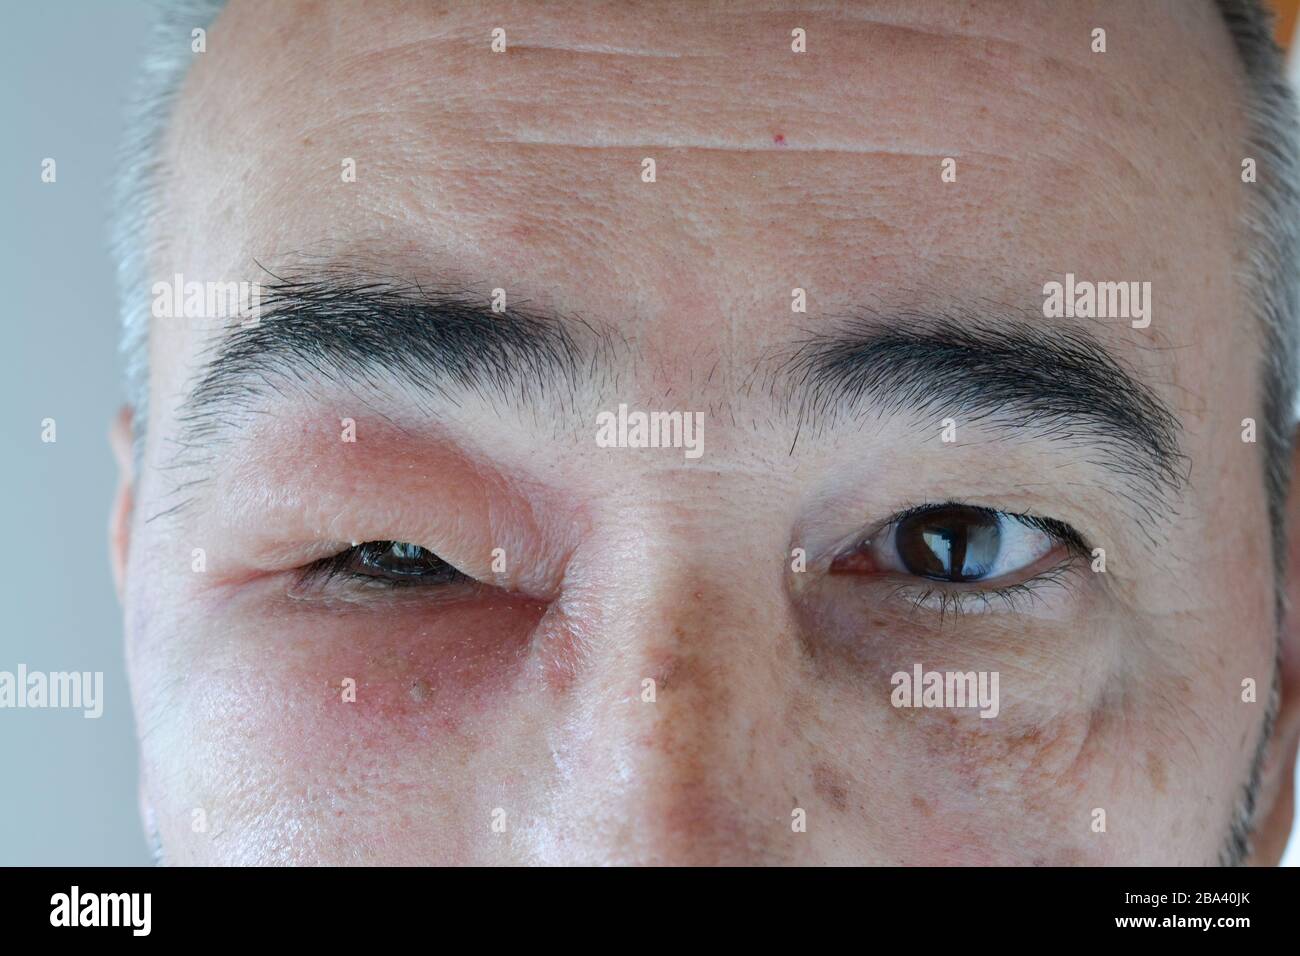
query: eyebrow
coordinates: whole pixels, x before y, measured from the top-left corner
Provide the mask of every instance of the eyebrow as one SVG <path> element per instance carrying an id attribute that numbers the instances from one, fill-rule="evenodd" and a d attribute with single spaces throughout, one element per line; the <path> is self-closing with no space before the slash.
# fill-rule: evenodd
<path id="1" fill-rule="evenodd" d="M 1187 460 L 1180 447 L 1181 423 L 1159 396 L 1117 360 L 1084 326 L 1045 324 L 1041 314 L 1019 314 L 1001 305 L 985 311 L 966 309 L 939 315 L 909 311 L 864 312 L 807 335 L 779 363 L 779 375 L 787 385 L 787 398 L 800 432 L 874 411 L 880 415 L 908 412 L 924 417 L 951 416 L 959 427 L 975 425 L 1015 436 L 1042 438 L 1087 450 L 1126 486 L 1128 499 L 1150 520 L 1166 515 L 1187 481 Z"/>
<path id="2" fill-rule="evenodd" d="M 266 392 L 327 380 L 351 389 L 376 390 L 395 380 L 448 401 L 464 390 L 525 406 L 551 401 L 558 406 L 571 405 L 581 382 L 595 376 L 598 355 L 611 349 L 611 334 L 579 318 L 561 318 L 517 301 L 500 313 L 491 309 L 491 297 L 448 285 L 433 288 L 389 278 L 341 271 L 324 271 L 306 276 L 277 277 L 262 288 L 259 321 L 238 328 L 215 344 L 197 381 L 181 405 L 181 447 L 193 449 L 212 443 L 231 427 L 230 410 L 257 411 Z"/>
<path id="3" fill-rule="evenodd" d="M 1165 515 L 1186 481 L 1178 420 L 1157 394 L 1116 360 L 1084 326 L 1045 325 L 1042 317 L 995 305 L 987 309 L 949 308 L 939 314 L 909 310 L 866 310 L 838 319 L 760 360 L 796 429 L 792 453 L 801 436 L 872 414 L 950 415 L 961 426 L 980 426 L 1014 436 L 1042 438 L 1087 450 L 1125 486 L 1118 491 L 1151 520 Z M 231 410 L 261 411 L 266 393 L 328 380 L 351 389 L 379 390 L 394 380 L 452 402 L 464 391 L 526 407 L 576 411 L 576 395 L 611 370 L 616 354 L 615 333 L 579 318 L 560 316 L 518 301 L 495 313 L 488 297 L 463 288 L 425 285 L 341 270 L 325 270 L 302 276 L 279 277 L 262 289 L 260 321 L 219 339 L 180 411 L 181 449 L 207 448 L 232 427 Z"/>

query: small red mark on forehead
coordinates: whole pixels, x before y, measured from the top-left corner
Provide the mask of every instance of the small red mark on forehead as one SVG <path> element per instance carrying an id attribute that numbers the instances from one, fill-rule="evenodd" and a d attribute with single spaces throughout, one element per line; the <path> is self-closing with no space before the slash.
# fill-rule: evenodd
<path id="1" fill-rule="evenodd" d="M 785 145 L 785 138 L 784 134 L 778 133 L 773 136 L 773 142 L 779 145 Z"/>

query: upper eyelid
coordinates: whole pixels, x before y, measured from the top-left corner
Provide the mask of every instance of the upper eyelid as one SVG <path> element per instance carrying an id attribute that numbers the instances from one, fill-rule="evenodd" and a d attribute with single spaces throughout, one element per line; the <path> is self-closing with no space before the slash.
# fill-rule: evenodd
<path id="1" fill-rule="evenodd" d="M 1092 549 L 1088 541 L 1073 527 L 1056 519 L 1026 514 L 1006 513 L 1007 517 L 1013 518 L 1023 524 L 1041 531 L 1066 545 L 1074 552 L 1081 555 L 1089 555 Z"/>

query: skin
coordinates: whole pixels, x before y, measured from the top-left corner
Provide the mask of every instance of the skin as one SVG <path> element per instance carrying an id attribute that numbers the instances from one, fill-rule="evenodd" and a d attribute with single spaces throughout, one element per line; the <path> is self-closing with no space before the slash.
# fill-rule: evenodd
<path id="1" fill-rule="evenodd" d="M 172 467 L 180 399 L 221 330 L 182 320 L 156 320 L 151 335 L 151 407 L 139 469 L 128 452 L 129 412 L 114 427 L 123 474 L 112 530 L 142 754 L 142 807 L 170 863 L 561 863 L 1202 864 L 1216 862 L 1258 747 L 1278 642 L 1260 445 L 1241 441 L 1241 419 L 1258 416 L 1258 337 L 1238 288 L 1241 127 L 1236 56 L 1212 6 L 1007 3 L 988 10 L 919 1 L 789 12 L 778 5 L 521 5 L 257 4 L 234 1 L 213 26 L 183 90 L 171 130 L 154 275 L 259 280 L 257 265 L 362 257 L 405 279 L 449 278 L 601 322 L 622 337 L 617 376 L 576 396 L 571 418 L 471 398 L 430 409 L 396 386 L 382 400 L 324 386 L 286 395 L 244 420 L 212 465 Z M 1030 436 L 1011 442 L 957 416 L 958 442 L 938 442 L 938 420 L 887 415 L 795 437 L 753 375 L 768 353 L 868 301 L 902 309 L 985 300 L 1038 309 L 1044 284 L 1065 274 L 1153 283 L 1153 324 L 1081 321 L 1179 417 L 1190 476 L 1173 516 L 1148 538 L 1093 456 Z M 1106 575 L 1077 560 L 1066 581 L 1019 608 L 945 616 L 898 598 L 898 580 L 828 573 L 837 548 L 910 505 L 951 500 L 1056 518 L 1107 550 Z M 301 589 L 294 569 L 359 540 L 415 541 L 485 583 L 454 594 Z M 1288 832 L 1299 725 L 1296 630 L 1284 632 L 1281 708 L 1263 767 L 1251 863 L 1276 863 Z M 622 401 L 633 408 L 704 411 L 705 453 L 596 447 L 594 415 Z M 1000 673 L 1000 714 L 890 707 L 891 673 L 926 668 Z M 195 478 L 206 478 L 184 510 L 152 521 Z M 808 289 L 808 314 L 790 314 L 793 287 Z M 1109 53 L 1089 51 L 1095 25 L 1108 28 Z M 808 53 L 790 53 L 792 27 L 807 29 Z M 508 53 L 489 51 L 494 26 L 507 28 Z M 957 158 L 957 182 L 940 182 L 941 158 Z M 356 183 L 339 181 L 343 157 L 357 160 Z M 339 441 L 343 417 L 357 421 L 357 442 Z M 656 158 L 657 182 L 640 181 L 643 157 Z M 1258 682 L 1259 701 L 1241 702 L 1243 678 Z M 791 571 L 791 549 L 806 549 L 807 571 Z M 207 571 L 191 571 L 192 549 L 205 549 Z"/>

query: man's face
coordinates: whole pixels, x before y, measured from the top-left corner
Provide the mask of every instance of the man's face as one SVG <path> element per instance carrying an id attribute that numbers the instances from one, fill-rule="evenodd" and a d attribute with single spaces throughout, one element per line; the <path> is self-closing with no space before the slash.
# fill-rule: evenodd
<path id="1" fill-rule="evenodd" d="M 295 281 L 256 325 L 155 319 L 148 442 L 136 481 L 125 592 L 128 652 L 143 750 L 143 794 L 170 862 L 1203 863 L 1218 859 L 1254 762 L 1274 667 L 1273 586 L 1260 444 L 1242 441 L 1243 418 L 1258 418 L 1258 337 L 1238 287 L 1242 141 L 1232 43 L 1211 5 L 1094 9 L 1092 4 L 1001 4 L 985 12 L 921 2 L 807 12 L 684 4 L 551 7 L 232 3 L 208 32 L 172 124 L 154 279 Z M 1044 315 L 1045 283 L 1149 281 L 1150 317 Z M 700 427 L 674 447 L 643 447 L 616 422 L 625 413 L 678 412 Z M 929 672 L 975 673 L 986 707 L 923 694 Z M 243 364 L 206 371 L 239 341 Z"/>

